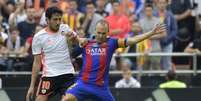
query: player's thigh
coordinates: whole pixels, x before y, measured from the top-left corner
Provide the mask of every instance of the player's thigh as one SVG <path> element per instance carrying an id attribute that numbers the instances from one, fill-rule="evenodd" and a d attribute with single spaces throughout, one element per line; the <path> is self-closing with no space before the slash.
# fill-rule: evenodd
<path id="1" fill-rule="evenodd" d="M 77 101 L 77 98 L 73 95 L 69 93 L 67 93 L 62 99 L 62 101 Z"/>
<path id="2" fill-rule="evenodd" d="M 69 88 L 66 92 L 66 95 L 70 96 L 71 95 L 73 95 L 77 100 L 78 101 L 83 101 L 83 99 L 85 99 L 89 94 L 89 92 L 88 92 L 86 87 L 84 85 L 77 83 L 74 84 L 70 87 Z M 71 98 L 73 97 L 69 97 Z"/>
<path id="3" fill-rule="evenodd" d="M 48 101 L 48 96 L 46 95 L 39 95 L 37 96 L 35 101 Z"/>
<path id="4" fill-rule="evenodd" d="M 58 79 L 60 81 L 56 84 L 59 85 L 60 85 L 58 91 L 61 95 L 65 95 L 66 90 L 70 87 L 75 83 L 75 78 L 73 74 L 69 74 L 65 75 L 62 75 L 64 76 Z"/>

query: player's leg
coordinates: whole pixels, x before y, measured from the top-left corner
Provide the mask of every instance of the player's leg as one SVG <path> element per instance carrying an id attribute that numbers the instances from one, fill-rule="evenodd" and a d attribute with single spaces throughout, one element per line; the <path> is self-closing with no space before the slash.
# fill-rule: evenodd
<path id="1" fill-rule="evenodd" d="M 67 93 L 62 99 L 62 101 L 77 101 L 77 98 L 73 95 L 69 93 Z"/>
<path id="2" fill-rule="evenodd" d="M 62 101 L 83 101 L 84 99 L 88 94 L 86 87 L 82 84 L 77 83 L 73 84 L 71 87 L 70 86 L 66 92 L 66 94 L 62 99 Z"/>
<path id="3" fill-rule="evenodd" d="M 37 96 L 35 101 L 48 101 L 48 96 L 46 95 L 39 95 Z"/>
<path id="4" fill-rule="evenodd" d="M 62 99 L 64 99 L 66 94 L 66 90 L 69 89 L 70 89 L 70 86 L 72 88 L 75 84 L 75 76 L 72 74 L 64 74 L 66 75 L 62 75 L 59 79 L 60 79 L 58 83 L 57 84 L 57 85 L 61 85 L 58 90 L 57 90 L 62 97 Z"/>
<path id="5" fill-rule="evenodd" d="M 57 78 L 58 82 L 56 82 L 57 87 L 56 90 L 61 96 L 64 96 L 66 92 L 66 91 L 70 86 L 71 88 L 74 83 L 75 85 L 75 76 L 72 74 L 64 74 L 66 75 L 62 75 Z"/>

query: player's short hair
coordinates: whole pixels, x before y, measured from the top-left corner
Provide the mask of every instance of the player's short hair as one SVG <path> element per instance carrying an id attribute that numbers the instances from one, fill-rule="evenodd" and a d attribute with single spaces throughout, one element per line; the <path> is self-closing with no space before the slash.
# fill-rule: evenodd
<path id="1" fill-rule="evenodd" d="M 108 29 L 108 33 L 109 31 L 109 24 L 106 20 L 102 19 L 102 20 L 97 21 L 96 26 L 99 24 L 100 24 L 107 27 Z"/>
<path id="2" fill-rule="evenodd" d="M 51 19 L 52 15 L 54 14 L 58 14 L 62 15 L 63 14 L 62 10 L 57 7 L 50 7 L 46 10 L 45 14 L 46 18 Z"/>

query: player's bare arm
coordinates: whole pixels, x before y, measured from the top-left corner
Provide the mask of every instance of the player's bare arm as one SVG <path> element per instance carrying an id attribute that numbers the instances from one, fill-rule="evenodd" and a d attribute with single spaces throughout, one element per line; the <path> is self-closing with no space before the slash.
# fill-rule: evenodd
<path id="1" fill-rule="evenodd" d="M 34 58 L 32 72 L 31 83 L 28 91 L 26 97 L 26 101 L 29 101 L 31 97 L 32 98 L 34 94 L 34 89 L 38 75 L 40 71 L 41 61 L 41 56 L 39 55 L 35 55 Z"/>
<path id="2" fill-rule="evenodd" d="M 76 33 L 72 31 L 73 32 L 70 32 L 66 33 L 66 37 L 72 41 L 76 43 L 79 43 L 80 47 L 81 47 L 85 46 L 88 42 L 87 38 L 81 38 L 76 34 L 78 33 L 74 34 Z"/>
<path id="3" fill-rule="evenodd" d="M 166 28 L 165 24 L 157 24 L 155 28 L 152 28 L 154 29 L 150 31 L 141 35 L 136 35 L 138 36 L 132 37 L 127 39 L 127 45 L 132 45 L 144 40 L 151 37 L 155 35 L 157 35 L 161 34 L 166 33 Z"/>

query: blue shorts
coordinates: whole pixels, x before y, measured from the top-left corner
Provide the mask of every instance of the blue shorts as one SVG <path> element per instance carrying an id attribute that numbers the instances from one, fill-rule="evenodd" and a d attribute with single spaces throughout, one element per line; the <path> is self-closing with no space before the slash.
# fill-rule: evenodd
<path id="1" fill-rule="evenodd" d="M 80 81 L 81 82 L 78 82 L 71 88 L 66 91 L 66 93 L 68 93 L 74 95 L 76 97 L 78 101 L 82 101 L 86 99 L 89 99 L 93 101 L 115 101 L 114 98 L 111 93 L 108 87 L 102 87 L 94 85 L 84 83 Z"/>

